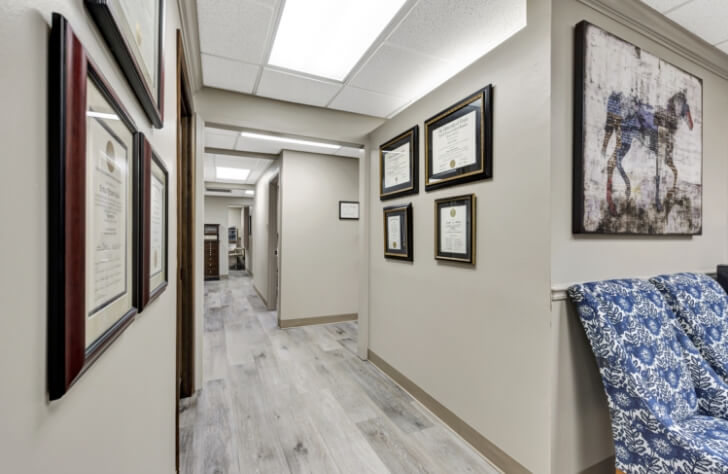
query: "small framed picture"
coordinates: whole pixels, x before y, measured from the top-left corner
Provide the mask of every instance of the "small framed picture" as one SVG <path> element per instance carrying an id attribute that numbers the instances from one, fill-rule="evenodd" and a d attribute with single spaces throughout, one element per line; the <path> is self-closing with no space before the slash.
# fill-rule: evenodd
<path id="1" fill-rule="evenodd" d="M 168 284 L 168 272 L 167 268 L 168 249 L 168 173 L 163 161 L 154 151 L 145 136 L 141 133 L 137 133 L 136 138 L 139 155 L 139 187 L 141 188 L 138 231 L 140 244 L 139 261 L 139 268 L 141 272 L 138 278 L 138 290 L 140 295 L 138 305 L 140 313 L 153 300 L 163 292 Z"/>
<path id="2" fill-rule="evenodd" d="M 429 119 L 425 123 L 425 152 L 426 174 L 425 186 L 427 191 L 458 184 L 479 180 L 492 178 L 492 84 L 482 89 Z"/>
<path id="3" fill-rule="evenodd" d="M 385 200 L 410 194 L 417 194 L 419 183 L 418 173 L 419 165 L 419 125 L 414 127 L 380 146 L 380 200 Z"/>
<path id="4" fill-rule="evenodd" d="M 475 264 L 476 245 L 476 198 L 473 194 L 435 200 L 435 259 L 443 260 Z"/>
<path id="5" fill-rule="evenodd" d="M 339 220 L 359 220 L 359 202 L 355 201 L 339 201 Z"/>
<path id="6" fill-rule="evenodd" d="M 48 103 L 49 203 L 48 365 L 47 371 L 49 399 L 59 399 L 116 339 L 133 320 L 137 312 L 137 237 L 138 153 L 134 139 L 136 128 L 129 115 L 62 15 L 53 13 L 49 54 Z"/>
<path id="7" fill-rule="evenodd" d="M 156 128 L 162 128 L 163 124 L 164 109 L 163 105 L 164 85 L 164 0 L 84 0 L 85 4 L 149 119 Z"/>
<path id="8" fill-rule="evenodd" d="M 387 207 L 383 209 L 384 227 L 384 254 L 385 258 L 389 258 L 413 261 L 413 243 L 412 220 L 412 205 L 409 203 L 405 205 Z"/>

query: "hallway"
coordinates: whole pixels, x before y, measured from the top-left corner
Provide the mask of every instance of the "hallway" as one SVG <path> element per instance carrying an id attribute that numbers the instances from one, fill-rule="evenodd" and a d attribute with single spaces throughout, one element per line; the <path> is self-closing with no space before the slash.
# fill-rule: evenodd
<path id="1" fill-rule="evenodd" d="M 181 472 L 190 474 L 267 473 L 452 473 L 494 473 L 499 472 L 374 366 L 356 357 L 357 325 L 352 322 L 281 330 L 276 327 L 275 313 L 266 311 L 246 272 L 231 271 L 228 280 L 205 282 L 205 314 L 203 387 L 196 396 L 182 401 L 180 420 L 180 440 Z"/>

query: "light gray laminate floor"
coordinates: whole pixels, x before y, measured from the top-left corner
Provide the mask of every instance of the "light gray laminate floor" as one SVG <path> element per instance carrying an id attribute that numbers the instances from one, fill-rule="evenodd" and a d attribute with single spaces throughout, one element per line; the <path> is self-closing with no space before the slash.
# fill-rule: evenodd
<path id="1" fill-rule="evenodd" d="M 277 328 L 275 313 L 266 311 L 246 272 L 231 272 L 229 280 L 205 283 L 205 302 L 203 386 L 196 396 L 182 401 L 180 409 L 180 442 L 181 472 L 190 474 L 267 473 L 277 474 L 290 473 L 494 473 L 499 472 L 398 386 L 371 364 L 356 357 L 357 324 L 353 322 L 282 330 Z"/>

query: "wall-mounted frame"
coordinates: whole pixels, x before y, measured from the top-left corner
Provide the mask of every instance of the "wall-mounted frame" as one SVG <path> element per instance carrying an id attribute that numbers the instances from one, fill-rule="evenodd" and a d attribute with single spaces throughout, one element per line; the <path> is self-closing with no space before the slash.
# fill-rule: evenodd
<path id="1" fill-rule="evenodd" d="M 385 207 L 383 211 L 384 245 L 384 257 L 409 261 L 413 261 L 413 244 L 412 203 L 404 205 Z"/>
<path id="2" fill-rule="evenodd" d="M 442 260 L 475 264 L 476 250 L 476 198 L 474 194 L 465 195 L 435 200 L 435 259 Z"/>
<path id="3" fill-rule="evenodd" d="M 136 208 L 134 198 L 138 191 L 136 184 L 137 152 L 134 145 L 135 126 L 126 110 L 95 65 L 63 16 L 53 13 L 49 48 L 49 110 L 48 128 L 49 143 L 48 334 L 48 390 L 51 401 L 62 397 L 79 377 L 122 332 L 132 322 L 137 310 Z"/>
<path id="4" fill-rule="evenodd" d="M 417 194 L 419 189 L 419 126 L 415 126 L 380 146 L 380 200 L 385 200 L 410 194 Z"/>
<path id="5" fill-rule="evenodd" d="M 168 172 L 162 160 L 154 151 L 145 136 L 141 133 L 136 133 L 136 145 L 139 152 L 139 188 L 141 192 L 139 196 L 139 216 L 138 235 L 140 248 L 138 265 L 141 271 L 138 277 L 138 287 L 139 295 L 138 308 L 140 313 L 153 300 L 163 292 L 168 284 L 168 215 L 169 183 Z"/>
<path id="6" fill-rule="evenodd" d="M 637 46 L 583 20 L 575 27 L 573 181 L 572 233 L 660 235 L 698 235 L 702 233 L 703 86 L 701 79 Z"/>
<path id="7" fill-rule="evenodd" d="M 339 201 L 339 220 L 359 220 L 359 201 Z"/>
<path id="8" fill-rule="evenodd" d="M 492 84 L 484 88 L 425 121 L 425 169 L 426 175 L 425 186 L 427 191 L 458 184 L 479 180 L 492 178 Z"/>
<path id="9" fill-rule="evenodd" d="M 148 117 L 156 128 L 162 128 L 164 115 L 164 26 L 165 22 L 164 7 L 164 0 L 83 0 Z"/>

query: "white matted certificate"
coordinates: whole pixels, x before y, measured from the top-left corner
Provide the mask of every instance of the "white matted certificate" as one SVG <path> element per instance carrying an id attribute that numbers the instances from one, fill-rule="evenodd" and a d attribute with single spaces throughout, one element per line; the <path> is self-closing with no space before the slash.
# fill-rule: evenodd
<path id="1" fill-rule="evenodd" d="M 390 188 L 404 183 L 408 183 L 411 179 L 410 170 L 410 143 L 408 142 L 391 151 L 383 151 L 384 178 L 384 188 Z"/>
<path id="2" fill-rule="evenodd" d="M 349 201 L 339 201 L 339 220 L 359 220 L 359 202 Z"/>
<path id="3" fill-rule="evenodd" d="M 440 252 L 447 253 L 464 254 L 467 250 L 467 243 L 468 233 L 467 222 L 468 214 L 466 205 L 458 205 L 460 206 L 444 207 L 440 209 L 441 216 L 440 217 L 441 224 L 440 229 Z"/>
<path id="4" fill-rule="evenodd" d="M 439 199 L 435 201 L 435 216 L 436 220 L 435 233 L 435 258 L 441 260 L 447 260 L 472 264 L 475 264 L 475 194 Z"/>
<path id="5" fill-rule="evenodd" d="M 165 211 L 165 194 L 164 183 L 153 173 L 151 177 L 150 219 L 150 250 L 149 277 L 152 278 L 162 272 L 164 255 L 164 245 L 165 237 L 164 233 Z"/>
<path id="6" fill-rule="evenodd" d="M 398 215 L 392 215 L 387 217 L 388 249 L 395 250 L 401 250 L 402 248 L 401 232 L 402 228 L 401 224 L 402 216 Z"/>
<path id="7" fill-rule="evenodd" d="M 432 173 L 435 175 L 452 170 L 469 166 L 477 163 L 477 154 L 476 143 L 477 131 L 476 127 L 477 121 L 477 111 L 474 110 L 432 131 Z"/>

